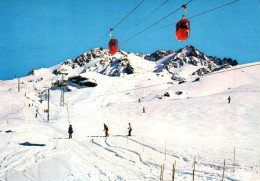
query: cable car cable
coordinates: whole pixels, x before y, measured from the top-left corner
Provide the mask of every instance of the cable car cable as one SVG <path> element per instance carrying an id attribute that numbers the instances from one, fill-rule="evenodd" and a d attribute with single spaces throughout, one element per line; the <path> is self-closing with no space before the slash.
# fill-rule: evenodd
<path id="1" fill-rule="evenodd" d="M 205 14 L 220 8 L 227 6 L 236 2 L 240 1 L 241 0 L 236 0 L 231 2 L 217 7 L 206 11 L 193 16 L 186 19 L 191 19 L 198 16 Z M 175 23 L 173 24 L 171 24 L 160 28 L 154 31 L 155 32 L 169 27 L 175 25 Z"/>
<path id="2" fill-rule="evenodd" d="M 142 19 L 142 20 L 137 23 L 136 22 L 136 26 L 137 26 L 150 16 L 163 6 L 165 4 L 170 0 L 167 0 L 163 2 L 160 6 L 155 9 L 149 14 Z"/>
<path id="3" fill-rule="evenodd" d="M 118 26 L 132 13 L 146 0 L 142 0 L 142 2 L 141 2 L 131 11 L 118 23 L 112 28 L 113 30 Z M 111 31 L 110 31 L 106 33 L 93 45 L 95 45 L 105 38 L 108 34 L 110 34 Z"/>
<path id="4" fill-rule="evenodd" d="M 235 0 L 235 1 L 228 3 L 218 7 L 212 9 L 201 13 L 188 18 L 189 19 L 191 19 L 195 17 L 199 16 L 203 14 L 206 14 L 207 13 L 215 10 L 221 8 L 225 6 L 227 6 L 233 3 L 240 1 L 241 0 Z"/>
<path id="5" fill-rule="evenodd" d="M 227 69 L 222 71 L 221 70 L 216 72 L 212 72 L 205 75 L 203 76 L 209 76 L 215 74 L 217 74 L 230 71 L 241 69 L 245 68 L 252 67 L 260 65 L 260 63 L 256 63 L 258 64 L 249 65 L 245 66 L 232 69 L 231 70 Z"/>
<path id="6" fill-rule="evenodd" d="M 155 84 L 147 86 L 141 87 L 130 89 L 120 91 L 116 92 L 112 92 L 104 94 L 97 95 L 92 97 L 89 97 L 80 99 L 72 100 L 75 101 L 81 100 L 92 99 L 98 97 L 107 96 L 115 94 L 119 94 L 122 93 L 136 90 L 141 89 L 153 87 L 163 85 L 169 84 L 167 83 L 161 83 L 159 84 Z"/>
<path id="7" fill-rule="evenodd" d="M 146 0 L 142 0 L 142 2 L 140 3 L 130 12 L 116 25 L 112 28 L 114 29 L 120 24 L 132 13 Z"/>
<path id="8" fill-rule="evenodd" d="M 160 22 L 165 19 L 171 15 L 175 13 L 184 7 L 182 7 L 181 5 L 181 7 L 175 10 L 166 16 L 159 20 L 143 30 L 139 32 L 130 38 L 125 41 L 121 44 L 119 45 L 122 45 L 131 40 L 142 33 L 149 29 Z M 190 0 L 189 2 L 184 5 L 187 5 L 194 0 Z"/>
<path id="9" fill-rule="evenodd" d="M 105 38 L 108 34 L 109 36 L 110 31 L 106 33 L 96 42 L 93 44 L 95 45 Z M 95 46 L 94 45 L 94 47 L 95 47 Z"/>

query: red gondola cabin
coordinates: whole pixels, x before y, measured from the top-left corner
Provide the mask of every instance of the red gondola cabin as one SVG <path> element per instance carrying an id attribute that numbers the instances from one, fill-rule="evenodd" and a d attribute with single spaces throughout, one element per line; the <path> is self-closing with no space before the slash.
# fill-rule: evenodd
<path id="1" fill-rule="evenodd" d="M 176 36 L 178 41 L 183 41 L 188 39 L 190 32 L 190 21 L 186 19 L 183 19 L 179 21 L 176 25 Z"/>
<path id="2" fill-rule="evenodd" d="M 109 53 L 113 55 L 117 52 L 118 46 L 118 41 L 119 40 L 115 39 L 112 38 L 109 42 Z"/>

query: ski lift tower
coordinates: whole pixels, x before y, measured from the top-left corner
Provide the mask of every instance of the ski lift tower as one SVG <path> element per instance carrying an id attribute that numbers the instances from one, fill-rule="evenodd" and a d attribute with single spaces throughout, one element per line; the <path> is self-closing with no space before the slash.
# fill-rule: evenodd
<path id="1" fill-rule="evenodd" d="M 15 77 L 19 78 L 18 79 L 18 92 L 20 92 L 20 77 L 15 75 Z"/>
<path id="2" fill-rule="evenodd" d="M 64 100 L 64 92 L 66 84 L 66 80 L 64 79 L 64 75 L 67 75 L 67 73 L 59 73 L 62 74 L 61 88 L 61 92 L 60 105 L 61 106 L 63 107 L 65 105 Z"/>
<path id="3" fill-rule="evenodd" d="M 50 93 L 50 88 L 46 86 L 43 88 L 47 89 L 44 91 L 48 91 L 48 95 L 46 92 L 45 95 L 46 96 L 47 96 L 48 102 L 48 107 L 46 111 L 47 113 L 47 121 L 49 121 L 50 105 L 49 107 Z M 46 98 L 47 97 L 45 97 L 45 98 Z"/>

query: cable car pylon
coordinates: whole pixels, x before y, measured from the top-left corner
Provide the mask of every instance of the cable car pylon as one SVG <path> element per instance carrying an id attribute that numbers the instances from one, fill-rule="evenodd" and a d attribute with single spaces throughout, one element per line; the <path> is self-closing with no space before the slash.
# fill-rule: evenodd
<path id="1" fill-rule="evenodd" d="M 62 74 L 61 89 L 60 105 L 61 106 L 63 107 L 65 105 L 64 100 L 64 92 L 66 85 L 66 80 L 64 79 L 64 75 L 68 73 L 59 73 Z"/>

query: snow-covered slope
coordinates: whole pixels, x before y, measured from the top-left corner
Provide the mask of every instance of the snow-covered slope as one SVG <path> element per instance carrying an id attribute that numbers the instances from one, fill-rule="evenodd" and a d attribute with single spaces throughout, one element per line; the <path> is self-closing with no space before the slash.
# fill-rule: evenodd
<path id="1" fill-rule="evenodd" d="M 239 65 L 207 74 L 194 81 L 199 75 L 192 75 L 196 68 L 191 63 L 174 68 L 173 63 L 176 57 L 191 60 L 185 50 L 168 52 L 157 60 L 145 60 L 145 55 L 137 54 L 128 54 L 120 50 L 114 57 L 101 54 L 108 50 L 94 49 L 84 55 L 88 58 L 70 60 L 50 68 L 36 70 L 29 76 L 20 78 L 21 88 L 18 93 L 17 85 L 18 79 L 0 82 L 0 180 L 152 180 L 160 180 L 161 164 L 164 164 L 164 180 L 171 180 L 172 174 L 172 164 L 177 161 L 175 180 L 192 180 L 192 165 L 195 157 L 195 180 L 221 180 L 223 172 L 223 163 L 226 159 L 225 180 L 259 180 L 260 162 L 260 98 L 260 83 L 259 63 L 244 65 Z M 60 81 L 62 77 L 57 72 L 66 72 L 67 85 L 68 89 L 64 94 L 66 106 L 60 107 L 60 101 L 61 91 L 57 84 L 51 89 L 51 83 Z M 72 82 L 69 78 L 78 75 L 98 84 L 94 87 L 82 86 Z M 47 108 L 46 88 L 50 88 L 50 122 L 46 120 L 48 115 L 43 111 Z M 110 137 L 104 137 L 103 126 L 104 122 L 110 127 Z M 73 139 L 69 140 L 67 131 L 70 123 L 74 128 Z M 133 128 L 133 137 L 126 137 L 129 122 Z M 180 84 L 180 80 L 172 79 L 177 76 L 188 82 Z M 233 171 L 234 155 L 234 146 L 236 151 L 235 162 L 235 171 Z M 132 68 L 132 73 L 126 71 L 127 66 Z M 231 103 L 226 99 L 231 95 Z"/>

